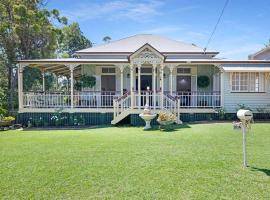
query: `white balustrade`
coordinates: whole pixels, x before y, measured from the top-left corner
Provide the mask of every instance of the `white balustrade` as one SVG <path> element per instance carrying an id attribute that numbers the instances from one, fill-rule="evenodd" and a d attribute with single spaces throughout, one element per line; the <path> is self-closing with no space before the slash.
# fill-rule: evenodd
<path id="1" fill-rule="evenodd" d="M 141 94 L 139 96 L 138 92 L 134 92 L 134 109 L 143 109 L 146 103 L 148 103 L 151 109 L 164 109 L 172 110 L 174 106 L 172 102 L 179 101 L 180 108 L 217 108 L 221 106 L 221 96 L 219 92 L 208 93 L 198 92 L 177 92 L 172 95 L 165 93 L 166 94 L 162 96 L 160 92 L 156 92 L 156 95 L 154 99 L 154 93 L 151 91 L 141 91 Z M 120 112 L 131 107 L 131 98 L 129 94 L 126 94 L 120 97 L 120 92 L 97 92 L 78 92 L 74 94 L 73 99 L 74 104 L 74 108 L 114 108 L 114 98 L 118 98 L 116 102 L 118 104 L 117 108 Z M 67 108 L 71 107 L 71 95 L 63 93 L 29 93 L 23 93 L 23 107 L 28 108 Z M 163 96 L 163 105 L 161 105 L 161 97 Z"/>
<path id="2" fill-rule="evenodd" d="M 178 92 L 177 91 L 176 96 L 180 101 L 180 107 L 183 108 L 217 108 L 221 106 L 221 96 L 219 92 L 208 93 L 204 92 Z"/>
<path id="3" fill-rule="evenodd" d="M 66 108 L 71 107 L 71 95 L 69 94 L 65 94 L 37 93 L 24 93 L 23 96 L 23 106 L 26 108 L 57 108 L 61 107 Z M 105 91 L 107 92 L 79 92 L 74 94 L 73 99 L 74 104 L 74 108 L 112 108 L 113 106 L 113 98 L 119 95 L 118 92 L 109 92 Z"/>

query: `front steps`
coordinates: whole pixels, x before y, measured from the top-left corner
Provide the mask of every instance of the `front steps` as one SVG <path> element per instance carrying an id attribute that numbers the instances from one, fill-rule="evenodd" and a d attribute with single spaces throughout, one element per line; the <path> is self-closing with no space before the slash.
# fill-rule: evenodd
<path id="1" fill-rule="evenodd" d="M 139 114 L 143 112 L 143 110 L 141 109 L 130 109 L 123 111 L 123 112 L 115 117 L 111 122 L 112 125 L 115 125 L 120 122 L 125 118 L 131 114 Z M 180 119 L 178 115 L 176 122 L 176 124 L 182 124 L 182 121 Z M 152 109 L 151 113 L 157 114 L 162 110 L 158 109 L 154 111 Z"/>

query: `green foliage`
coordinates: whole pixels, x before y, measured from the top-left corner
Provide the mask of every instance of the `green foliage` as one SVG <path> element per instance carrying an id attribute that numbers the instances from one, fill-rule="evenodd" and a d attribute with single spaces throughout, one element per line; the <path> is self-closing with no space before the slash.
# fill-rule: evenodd
<path id="1" fill-rule="evenodd" d="M 60 43 L 60 52 L 62 55 L 62 57 L 71 57 L 75 52 L 76 51 L 86 48 L 91 47 L 92 45 L 92 43 L 85 37 L 80 29 L 79 24 L 74 22 L 74 23 L 71 24 L 67 26 L 63 27 L 61 34 L 58 35 L 59 45 Z"/>
<path id="2" fill-rule="evenodd" d="M 15 121 L 15 117 L 11 116 L 6 116 L 8 117 L 3 117 L 2 119 L 3 121 L 7 121 L 12 122 L 10 121 Z"/>
<path id="3" fill-rule="evenodd" d="M 197 79 L 197 83 L 199 88 L 205 88 L 209 86 L 210 82 L 210 80 L 208 76 L 199 76 Z"/>
<path id="4" fill-rule="evenodd" d="M 16 70 L 17 68 L 16 61 L 22 59 L 53 58 L 57 56 L 56 54 L 61 54 L 65 57 L 69 57 L 77 50 L 91 46 L 91 42 L 83 36 L 77 23 L 68 24 L 68 20 L 66 17 L 62 17 L 60 13 L 57 9 L 49 10 L 45 9 L 43 0 L 33 0 L 29 1 L 21 0 L 2 0 L 0 4 L 0 68 L 2 64 L 4 72 L 1 71 L 0 80 L 5 79 L 5 85 L 0 84 L 0 115 L 7 109 L 13 109 L 16 102 L 17 77 Z M 25 69 L 24 74 L 24 90 L 42 89 L 41 72 L 37 69 Z M 53 87 L 56 82 L 56 77 L 47 73 L 45 77 L 46 83 L 46 89 Z M 4 74 L 7 78 L 3 78 Z"/>
<path id="5" fill-rule="evenodd" d="M 96 84 L 96 77 L 94 76 L 89 76 L 84 74 L 84 76 L 83 74 L 80 78 L 81 84 L 82 82 L 82 87 L 85 88 L 91 88 L 95 86 Z"/>
<path id="6" fill-rule="evenodd" d="M 249 110 L 252 111 L 252 109 L 248 106 L 244 104 L 237 104 L 236 112 L 237 111 L 241 109 Z"/>
<path id="7" fill-rule="evenodd" d="M 112 40 L 110 36 L 106 36 L 103 38 L 103 42 L 108 43 Z"/>
<path id="8" fill-rule="evenodd" d="M 81 90 L 83 88 L 91 88 L 95 86 L 96 84 L 96 78 L 95 76 L 91 76 L 87 75 L 83 74 L 85 75 L 81 75 L 80 79 L 76 81 L 75 85 L 74 86 L 76 90 Z"/>
<path id="9" fill-rule="evenodd" d="M 219 115 L 220 119 L 225 119 L 225 115 L 226 111 L 225 108 L 222 107 L 220 108 L 215 109 L 215 110 Z"/>
<path id="10" fill-rule="evenodd" d="M 270 113 L 270 105 L 268 105 L 264 107 L 260 107 L 256 108 L 257 112 L 260 113 Z"/>
<path id="11" fill-rule="evenodd" d="M 17 68 L 16 61 L 22 59 L 32 59 L 37 58 L 52 57 L 57 47 L 57 36 L 61 30 L 53 23 L 56 22 L 62 24 L 66 23 L 66 19 L 62 18 L 57 10 L 49 11 L 43 8 L 43 0 L 37 0 L 29 1 L 21 0 L 2 0 L 0 6 L 0 56 L 5 64 L 5 70 L 7 74 L 7 92 L 8 96 L 7 100 L 9 109 L 13 109 L 16 101 L 16 89 L 17 79 L 16 70 Z M 24 79 L 26 83 L 26 88 L 29 88 L 29 84 L 38 84 L 36 78 L 40 77 L 40 72 L 30 70 L 25 72 L 26 78 Z"/>

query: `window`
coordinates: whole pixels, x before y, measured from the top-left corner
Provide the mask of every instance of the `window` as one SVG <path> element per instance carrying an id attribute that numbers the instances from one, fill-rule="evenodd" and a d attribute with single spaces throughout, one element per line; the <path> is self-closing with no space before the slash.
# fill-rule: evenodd
<path id="1" fill-rule="evenodd" d="M 254 72 L 233 72 L 231 75 L 231 83 L 232 87 L 231 88 L 233 92 L 264 92 L 264 73 Z"/>
<path id="2" fill-rule="evenodd" d="M 177 68 L 177 73 L 182 74 L 190 74 L 191 73 L 191 69 L 189 68 Z"/>
<path id="3" fill-rule="evenodd" d="M 141 68 L 141 73 L 148 73 L 152 74 L 152 68 Z"/>
<path id="4" fill-rule="evenodd" d="M 115 68 L 102 68 L 102 73 L 105 74 L 114 74 L 115 72 Z"/>
<path id="5" fill-rule="evenodd" d="M 145 73 L 152 74 L 152 68 L 148 68 L 142 67 L 141 69 L 141 73 Z M 138 68 L 136 68 L 136 73 L 138 73 Z"/>

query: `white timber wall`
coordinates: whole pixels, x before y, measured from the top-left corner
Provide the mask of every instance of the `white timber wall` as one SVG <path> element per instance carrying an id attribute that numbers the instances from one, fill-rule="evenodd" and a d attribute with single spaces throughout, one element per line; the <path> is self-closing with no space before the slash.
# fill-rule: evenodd
<path id="1" fill-rule="evenodd" d="M 269 78 L 265 78 L 265 93 L 239 93 L 231 92 L 231 88 L 230 73 L 226 72 L 228 73 L 224 73 L 224 107 L 227 113 L 235 113 L 237 108 L 238 108 L 237 104 L 243 104 L 251 108 L 253 112 L 257 112 L 257 108 L 264 108 L 270 105 L 270 89 L 269 82 L 270 84 Z"/>

